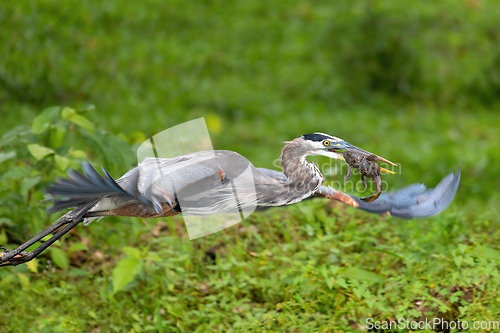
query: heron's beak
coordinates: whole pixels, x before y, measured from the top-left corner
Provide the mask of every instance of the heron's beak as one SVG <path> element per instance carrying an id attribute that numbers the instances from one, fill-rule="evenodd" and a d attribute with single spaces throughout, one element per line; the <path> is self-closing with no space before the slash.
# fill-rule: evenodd
<path id="1" fill-rule="evenodd" d="M 343 153 L 348 152 L 364 156 L 374 155 L 378 161 L 384 162 L 392 165 L 397 166 L 398 165 L 384 158 L 370 152 L 364 150 L 349 143 L 344 141 L 338 142 L 333 144 L 331 148 L 328 150 L 337 154 L 339 159 L 344 160 Z M 394 174 L 395 172 L 382 168 L 380 170 L 384 172 Z"/>

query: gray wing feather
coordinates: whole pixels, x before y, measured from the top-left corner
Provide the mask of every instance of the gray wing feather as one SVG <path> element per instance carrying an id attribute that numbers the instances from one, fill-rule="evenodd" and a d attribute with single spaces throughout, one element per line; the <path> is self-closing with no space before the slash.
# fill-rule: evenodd
<path id="1" fill-rule="evenodd" d="M 117 181 L 119 185 L 127 191 L 131 192 L 135 190 L 135 195 L 143 202 L 147 202 L 157 210 L 161 210 L 161 203 L 174 202 L 178 204 L 184 215 L 208 215 L 216 213 L 237 211 L 256 204 L 256 194 L 254 178 L 245 180 L 245 174 L 253 176 L 255 168 L 247 159 L 237 153 L 229 151 L 207 151 L 190 154 L 168 159 L 156 158 L 147 158 Z M 237 196 L 238 202 L 235 199 L 235 183 L 238 183 Z M 243 177 L 243 181 L 237 182 L 237 180 Z"/>
<path id="2" fill-rule="evenodd" d="M 88 162 L 84 162 L 83 167 L 85 176 L 74 170 L 68 170 L 68 179 L 59 179 L 47 189 L 47 192 L 54 197 L 59 197 L 53 200 L 53 206 L 48 209 L 52 213 L 67 208 L 80 208 L 96 202 L 100 198 L 107 196 L 115 197 L 120 196 L 128 196 L 129 194 L 121 188 L 106 171 L 104 179 Z"/>
<path id="3" fill-rule="evenodd" d="M 283 181 L 287 181 L 288 180 L 286 176 L 283 172 L 278 171 L 264 168 L 257 168 L 257 170 L 258 170 L 267 176 L 275 179 Z"/>

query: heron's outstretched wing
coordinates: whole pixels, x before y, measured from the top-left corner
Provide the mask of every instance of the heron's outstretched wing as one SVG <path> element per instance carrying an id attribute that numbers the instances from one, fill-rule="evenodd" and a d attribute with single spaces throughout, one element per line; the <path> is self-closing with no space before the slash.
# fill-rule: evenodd
<path id="1" fill-rule="evenodd" d="M 260 174 L 248 160 L 240 154 L 230 151 L 213 151 L 199 152 L 170 159 L 148 158 L 118 180 L 118 184 L 126 190 L 131 189 L 137 189 L 139 194 L 155 205 L 168 201 L 177 204 L 184 215 L 210 215 L 215 213 L 232 212 L 256 205 L 257 198 L 255 177 Z"/>
<path id="2" fill-rule="evenodd" d="M 434 189 L 429 189 L 423 184 L 412 184 L 400 190 L 390 193 L 384 193 L 376 200 L 370 203 L 363 202 L 359 198 L 350 196 L 328 186 L 320 186 L 317 192 L 318 195 L 325 196 L 336 200 L 338 196 L 346 196 L 351 198 L 355 201 L 351 205 L 355 207 L 369 212 L 382 214 L 387 213 L 393 216 L 404 218 L 426 217 L 435 215 L 441 213 L 452 201 L 457 191 L 460 179 L 460 171 L 455 174 L 449 173 Z"/>

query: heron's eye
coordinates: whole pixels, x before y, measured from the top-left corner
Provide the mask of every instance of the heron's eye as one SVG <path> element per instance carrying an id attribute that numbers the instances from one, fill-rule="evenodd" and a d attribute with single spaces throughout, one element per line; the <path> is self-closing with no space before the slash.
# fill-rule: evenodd
<path id="1" fill-rule="evenodd" d="M 324 140 L 323 143 L 324 146 L 329 146 L 330 145 L 330 141 L 326 140 Z"/>

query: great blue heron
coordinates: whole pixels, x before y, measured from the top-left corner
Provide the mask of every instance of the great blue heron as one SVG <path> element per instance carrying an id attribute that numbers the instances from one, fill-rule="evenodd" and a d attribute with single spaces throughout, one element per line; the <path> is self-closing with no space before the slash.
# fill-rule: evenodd
<path id="1" fill-rule="evenodd" d="M 443 211 L 453 199 L 459 185 L 460 173 L 449 174 L 433 189 L 428 189 L 422 184 L 414 184 L 393 193 L 383 194 L 374 202 L 368 203 L 328 186 L 322 186 L 324 178 L 315 164 L 307 161 L 306 157 L 312 155 L 322 155 L 333 159 L 342 158 L 344 152 L 371 157 L 386 163 L 394 163 L 350 144 L 339 138 L 321 133 L 303 135 L 286 143 L 281 154 L 282 172 L 254 167 L 246 158 L 235 152 L 222 150 L 197 152 L 172 158 L 148 158 L 115 181 L 103 167 L 104 178 L 88 163 L 83 164 L 84 175 L 72 170 L 68 170 L 69 179 L 60 179 L 46 191 L 53 196 L 53 205 L 48 211 L 53 212 L 68 208 L 74 208 L 38 235 L 14 250 L 2 248 L 4 252 L 0 254 L 0 266 L 16 265 L 31 260 L 62 236 L 85 219 L 107 216 L 161 217 L 179 214 L 190 215 L 206 215 L 293 204 L 308 198 L 320 196 L 335 200 L 369 212 L 386 214 L 404 218 L 432 216 Z M 250 170 L 249 184 L 240 182 L 237 193 L 238 200 L 227 200 L 234 197 L 233 181 Z M 23 251 L 56 230 L 52 237 L 30 252 Z"/>

